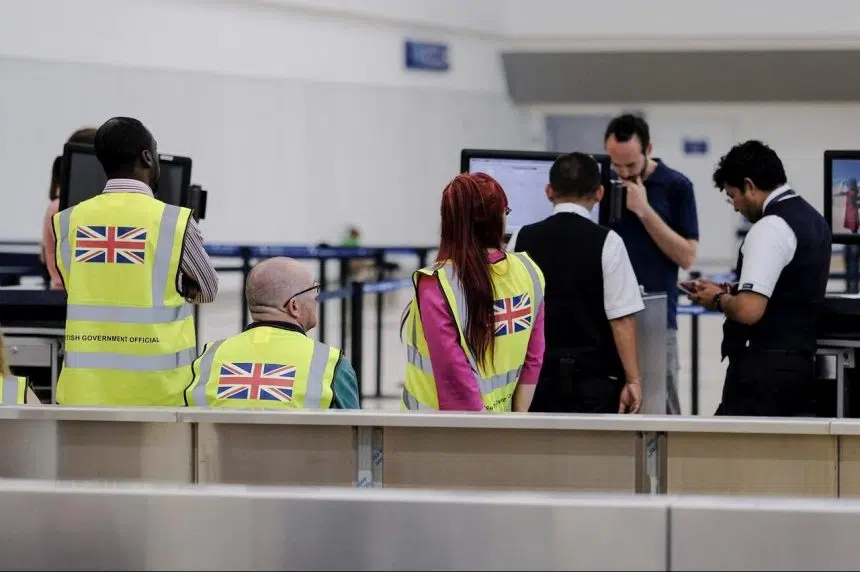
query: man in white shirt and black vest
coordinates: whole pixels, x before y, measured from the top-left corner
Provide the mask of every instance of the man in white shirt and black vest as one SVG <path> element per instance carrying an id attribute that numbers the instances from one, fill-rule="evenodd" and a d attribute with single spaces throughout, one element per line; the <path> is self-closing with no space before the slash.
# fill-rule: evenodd
<path id="1" fill-rule="evenodd" d="M 816 333 L 829 275 L 832 237 L 825 218 L 789 186 L 782 162 L 774 151 L 762 142 L 753 140 L 735 146 L 721 160 L 713 176 L 715 185 L 726 192 L 735 209 L 753 223 L 740 249 L 737 265 L 740 281 L 733 287 L 700 280 L 687 285 L 695 292 L 690 298 L 708 308 L 720 311 L 726 315 L 721 356 L 730 360 L 717 415 L 770 416 L 812 416 L 814 409 L 814 358 L 816 350 Z"/>
<path id="2" fill-rule="evenodd" d="M 570 153 L 557 159 L 551 168 L 546 194 L 554 206 L 553 215 L 543 221 L 522 227 L 511 239 L 508 249 L 527 252 L 543 271 L 546 281 L 545 304 L 545 352 L 543 365 L 530 410 L 537 412 L 605 413 L 637 413 L 641 407 L 641 390 L 637 351 L 635 314 L 644 309 L 640 289 L 624 243 L 618 234 L 593 222 L 589 217 L 590 212 L 603 196 L 599 166 L 592 156 L 581 153 Z"/>

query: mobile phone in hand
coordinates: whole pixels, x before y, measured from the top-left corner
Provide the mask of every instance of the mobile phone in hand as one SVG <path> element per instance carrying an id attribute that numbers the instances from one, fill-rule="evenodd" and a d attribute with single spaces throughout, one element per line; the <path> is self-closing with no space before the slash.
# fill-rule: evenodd
<path id="1" fill-rule="evenodd" d="M 691 281 L 682 281 L 677 283 L 677 286 L 680 292 L 687 295 L 694 295 L 696 292 L 694 283 Z"/>

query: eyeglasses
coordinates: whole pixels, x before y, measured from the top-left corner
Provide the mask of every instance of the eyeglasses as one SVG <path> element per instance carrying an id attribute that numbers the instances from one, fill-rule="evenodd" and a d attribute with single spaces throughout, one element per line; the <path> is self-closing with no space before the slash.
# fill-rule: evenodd
<path id="1" fill-rule="evenodd" d="M 319 283 L 314 283 L 314 285 L 301 291 L 297 293 L 292 296 L 285 302 L 284 307 L 288 305 L 291 300 L 299 296 L 308 292 L 315 291 L 315 299 L 320 293 L 321 288 Z"/>

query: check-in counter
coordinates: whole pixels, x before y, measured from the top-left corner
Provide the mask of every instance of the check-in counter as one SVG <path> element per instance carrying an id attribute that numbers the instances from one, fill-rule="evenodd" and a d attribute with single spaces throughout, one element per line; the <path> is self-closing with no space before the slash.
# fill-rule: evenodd
<path id="1" fill-rule="evenodd" d="M 831 434 L 838 440 L 839 474 L 839 497 L 860 498 L 860 420 L 848 420 L 836 419 L 831 422 L 830 427 Z"/>
<path id="2" fill-rule="evenodd" d="M 566 416 L 521 414 L 499 415 L 448 413 L 304 412 L 292 413 L 185 410 L 179 413 L 180 420 L 197 424 L 198 482 L 273 484 L 353 484 L 368 486 L 467 489 L 572 490 L 584 491 L 647 492 L 652 487 L 647 477 L 647 452 L 633 417 L 599 416 Z"/>
<path id="3" fill-rule="evenodd" d="M 190 483 L 194 480 L 194 454 L 192 425 L 177 422 L 177 410 L 168 408 L 83 408 L 52 406 L 25 406 L 21 407 L 0 407 L 0 478 L 139 480 Z"/>
<path id="4" fill-rule="evenodd" d="M 830 419 L 770 418 L 709 418 L 675 417 L 656 424 L 654 429 L 665 433 L 666 477 L 666 493 L 671 494 L 739 494 L 832 497 L 838 496 L 838 461 L 836 438 L 830 434 Z"/>
<path id="5" fill-rule="evenodd" d="M 530 490 L 668 494 L 767 495 L 834 497 L 840 493 L 857 497 L 860 465 L 860 422 L 820 419 L 703 418 L 670 416 L 493 414 L 350 411 L 311 412 L 229 411 L 197 409 L 30 407 L 0 407 L 0 478 L 97 479 L 211 483 L 443 489 Z"/>

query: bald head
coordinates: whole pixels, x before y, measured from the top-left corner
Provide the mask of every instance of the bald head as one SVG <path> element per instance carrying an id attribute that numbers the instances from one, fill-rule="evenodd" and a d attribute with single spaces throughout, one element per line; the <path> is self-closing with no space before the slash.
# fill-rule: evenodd
<path id="1" fill-rule="evenodd" d="M 314 283 L 313 276 L 303 264 L 293 258 L 277 257 L 264 260 L 253 267 L 248 277 L 245 292 L 250 312 L 254 314 L 282 309 L 287 300 L 299 292 L 312 287 Z"/>

